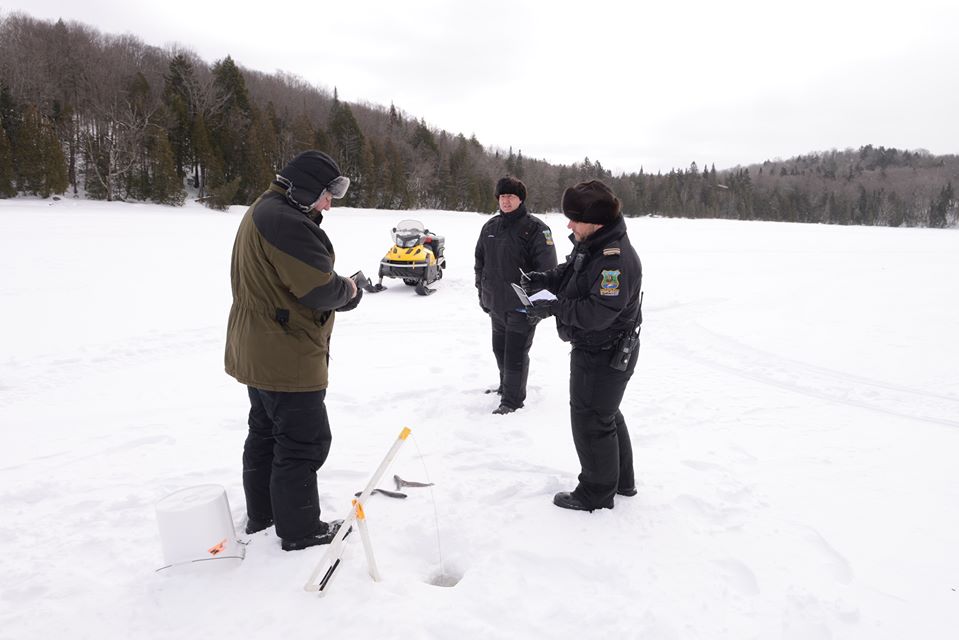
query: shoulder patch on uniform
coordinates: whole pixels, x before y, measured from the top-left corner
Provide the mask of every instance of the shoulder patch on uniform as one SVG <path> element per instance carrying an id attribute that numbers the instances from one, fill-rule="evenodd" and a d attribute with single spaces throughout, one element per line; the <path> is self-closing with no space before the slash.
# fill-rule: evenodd
<path id="1" fill-rule="evenodd" d="M 541 231 L 545 237 L 546 242 L 547 246 L 553 246 L 554 243 L 550 229 L 545 229 Z"/>
<path id="2" fill-rule="evenodd" d="M 603 270 L 601 274 L 602 276 L 599 293 L 604 296 L 618 296 L 620 292 L 620 285 L 619 278 L 621 273 L 620 270 Z"/>
<path id="3" fill-rule="evenodd" d="M 603 250 L 603 255 L 606 256 L 620 255 L 622 250 L 618 247 L 610 247 Z"/>

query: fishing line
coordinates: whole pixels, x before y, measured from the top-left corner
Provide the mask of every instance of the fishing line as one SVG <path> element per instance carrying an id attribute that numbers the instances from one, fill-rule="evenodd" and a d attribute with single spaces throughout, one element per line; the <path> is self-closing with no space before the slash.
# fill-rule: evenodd
<path id="1" fill-rule="evenodd" d="M 431 483 L 429 487 L 434 513 L 434 523 L 436 534 L 436 541 L 439 560 L 440 573 L 439 580 L 445 582 L 450 579 L 446 572 L 445 561 L 443 553 L 440 533 L 438 509 L 433 484 L 423 454 L 419 448 L 415 435 L 412 439 L 425 475 L 427 483 Z M 436 586 L 452 586 L 448 584 L 440 584 Z"/>

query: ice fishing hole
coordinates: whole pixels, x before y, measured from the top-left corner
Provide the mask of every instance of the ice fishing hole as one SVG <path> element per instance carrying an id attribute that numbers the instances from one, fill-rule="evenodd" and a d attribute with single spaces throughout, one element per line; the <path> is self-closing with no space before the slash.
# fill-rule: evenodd
<path id="1" fill-rule="evenodd" d="M 456 571 L 448 570 L 444 572 L 440 571 L 434 573 L 427 579 L 427 583 L 433 586 L 442 587 L 454 587 L 459 583 L 463 576 L 462 574 Z"/>

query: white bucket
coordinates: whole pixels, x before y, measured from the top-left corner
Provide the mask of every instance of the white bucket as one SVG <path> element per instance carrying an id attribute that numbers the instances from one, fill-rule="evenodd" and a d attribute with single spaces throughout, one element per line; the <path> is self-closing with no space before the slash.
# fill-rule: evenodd
<path id="1" fill-rule="evenodd" d="M 227 563 L 218 562 L 209 564 L 239 564 L 245 554 L 245 547 L 237 542 L 232 517 L 225 490 L 221 485 L 209 484 L 192 487 L 175 492 L 156 502 L 156 511 L 165 564 L 160 570 L 188 563 L 203 563 L 214 560 L 231 560 Z"/>

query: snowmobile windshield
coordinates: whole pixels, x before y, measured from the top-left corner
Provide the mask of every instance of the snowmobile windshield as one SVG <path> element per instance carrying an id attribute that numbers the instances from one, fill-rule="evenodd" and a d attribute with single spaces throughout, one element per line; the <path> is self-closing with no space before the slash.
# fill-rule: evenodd
<path id="1" fill-rule="evenodd" d="M 398 247 L 407 248 L 413 247 L 421 243 L 425 233 L 425 228 L 421 222 L 413 220 L 402 220 L 394 229 L 394 242 Z"/>

